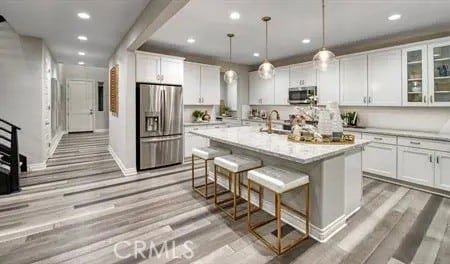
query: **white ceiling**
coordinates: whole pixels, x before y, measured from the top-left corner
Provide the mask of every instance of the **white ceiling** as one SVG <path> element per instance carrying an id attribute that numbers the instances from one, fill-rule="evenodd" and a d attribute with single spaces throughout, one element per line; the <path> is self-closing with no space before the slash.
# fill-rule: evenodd
<path id="1" fill-rule="evenodd" d="M 189 54 L 212 56 L 222 59 L 228 58 L 228 41 L 225 33 L 233 32 L 236 36 L 233 41 L 233 62 L 252 65 L 261 62 L 262 57 L 258 58 L 252 56 L 253 52 L 264 54 L 264 25 L 260 18 L 266 15 L 271 16 L 272 20 L 269 24 L 269 59 L 276 60 L 303 54 L 308 54 L 321 47 L 321 0 L 192 0 L 153 35 L 146 44 L 151 47 L 167 49 Z M 326 46 L 342 46 L 403 32 L 432 27 L 440 28 L 444 25 L 450 25 L 450 0 L 326 0 Z M 402 13 L 402 19 L 395 21 L 390 21 L 386 18 L 393 13 Z M 238 11 L 241 15 L 240 20 L 233 21 L 229 19 L 229 14 L 233 11 Z M 193 44 L 186 43 L 187 37 L 194 37 L 197 41 Z M 303 38 L 311 38 L 311 43 L 307 45 L 301 43 Z"/>
<path id="2" fill-rule="evenodd" d="M 70 64 L 75 64 L 82 59 L 88 66 L 105 66 L 109 57 L 150 0 L 71 0 L 0 0 L 0 12 L 19 35 L 38 37 L 44 39 L 55 58 L 59 62 Z M 82 20 L 77 17 L 77 12 L 88 12 L 92 17 L 88 20 Z M 81 42 L 77 39 L 77 35 L 85 35 L 89 38 L 87 42 Z M 86 51 L 86 56 L 81 57 L 76 54 L 79 50 Z"/>

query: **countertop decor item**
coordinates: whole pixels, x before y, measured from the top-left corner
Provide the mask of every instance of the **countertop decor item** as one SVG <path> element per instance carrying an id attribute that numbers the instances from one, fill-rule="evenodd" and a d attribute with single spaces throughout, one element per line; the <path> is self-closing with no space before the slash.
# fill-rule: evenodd
<path id="1" fill-rule="evenodd" d="M 237 81 L 238 77 L 236 72 L 235 71 L 231 69 L 231 65 L 232 47 L 232 39 L 235 35 L 232 33 L 228 33 L 227 35 L 229 38 L 229 56 L 228 69 L 224 74 L 224 80 L 227 84 L 231 84 Z"/>
<path id="2" fill-rule="evenodd" d="M 210 121 L 211 117 L 208 113 L 209 112 L 205 111 L 202 118 L 204 122 L 205 121 Z"/>
<path id="3" fill-rule="evenodd" d="M 317 54 L 313 57 L 313 61 L 314 67 L 318 70 L 322 71 L 326 71 L 328 67 L 329 64 L 333 63 L 336 59 L 335 54 L 329 50 L 325 48 L 325 0 L 322 0 L 322 47 Z"/>
<path id="4" fill-rule="evenodd" d="M 288 141 L 300 143 L 310 144 L 331 145 L 338 145 L 353 144 L 355 139 L 353 135 L 347 135 L 343 134 L 339 139 L 340 140 L 332 140 L 329 138 L 316 138 L 310 135 L 302 135 L 300 136 L 296 134 L 289 134 L 288 137 Z"/>
<path id="5" fill-rule="evenodd" d="M 196 122 L 202 122 L 203 120 L 204 112 L 199 110 L 194 110 L 196 111 L 193 111 L 192 115 L 195 119 Z"/>
<path id="6" fill-rule="evenodd" d="M 322 110 L 319 114 L 318 132 L 323 136 L 331 136 L 332 134 L 332 130 L 333 126 L 331 118 L 331 113 L 327 110 Z"/>
<path id="7" fill-rule="evenodd" d="M 258 72 L 260 77 L 265 80 L 268 80 L 273 78 L 275 72 L 275 68 L 268 60 L 268 23 L 271 19 L 271 17 L 267 16 L 266 16 L 261 19 L 265 22 L 266 29 L 265 48 L 265 58 L 263 62 L 259 67 Z"/>

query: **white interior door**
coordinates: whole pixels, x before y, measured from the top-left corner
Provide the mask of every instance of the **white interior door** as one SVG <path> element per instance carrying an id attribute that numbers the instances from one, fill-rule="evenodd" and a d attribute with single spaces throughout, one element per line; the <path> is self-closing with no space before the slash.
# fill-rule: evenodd
<path id="1" fill-rule="evenodd" d="M 68 107 L 69 121 L 68 128 L 69 132 L 94 131 L 94 122 L 93 109 L 94 105 L 93 98 L 93 82 L 85 80 L 72 80 L 68 82 Z"/>
<path id="2" fill-rule="evenodd" d="M 50 100 L 51 92 L 51 67 L 50 58 L 45 58 L 44 61 L 44 67 L 43 90 L 43 122 L 44 122 L 43 126 L 44 130 L 43 129 L 44 145 L 44 153 L 49 156 L 50 151 L 51 137 L 52 139 L 51 132 L 51 105 Z"/>

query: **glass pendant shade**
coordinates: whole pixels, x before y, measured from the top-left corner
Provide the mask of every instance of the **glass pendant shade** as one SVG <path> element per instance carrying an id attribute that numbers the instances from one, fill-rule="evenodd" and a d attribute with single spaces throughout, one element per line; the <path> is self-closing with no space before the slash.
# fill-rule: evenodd
<path id="1" fill-rule="evenodd" d="M 325 71 L 327 70 L 329 65 L 333 63 L 336 59 L 336 57 L 334 53 L 330 51 L 325 48 L 322 48 L 313 58 L 313 64 L 315 68 L 321 71 Z"/>
<path id="2" fill-rule="evenodd" d="M 224 74 L 224 79 L 225 83 L 230 84 L 231 84 L 237 81 L 238 77 L 237 73 L 233 70 L 229 69 L 231 70 L 226 71 Z"/>
<path id="3" fill-rule="evenodd" d="M 265 60 L 259 67 L 258 72 L 260 77 L 265 80 L 269 80 L 269 79 L 273 78 L 275 72 L 275 68 L 269 61 Z"/>

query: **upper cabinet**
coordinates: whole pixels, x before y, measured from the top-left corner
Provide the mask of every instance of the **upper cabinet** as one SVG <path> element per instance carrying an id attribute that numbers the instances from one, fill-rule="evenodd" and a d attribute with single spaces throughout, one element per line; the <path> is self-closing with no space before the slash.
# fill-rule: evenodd
<path id="1" fill-rule="evenodd" d="M 150 53 L 142 52 L 137 52 L 136 55 L 136 82 L 157 83 L 169 84 L 176 85 L 183 85 L 183 58 L 174 57 Z"/>
<path id="2" fill-rule="evenodd" d="M 368 56 L 368 91 L 367 104 L 371 106 L 401 106 L 402 102 L 402 64 L 401 49 L 396 49 L 381 52 L 371 53 Z"/>
<path id="3" fill-rule="evenodd" d="M 289 85 L 290 75 L 290 71 L 289 67 L 280 67 L 276 69 L 274 80 L 274 104 L 277 105 L 289 105 L 288 99 Z"/>
<path id="4" fill-rule="evenodd" d="M 317 71 L 317 75 L 318 105 L 325 105 L 329 102 L 339 102 L 339 84 L 340 86 L 339 77 L 339 62 L 337 59 L 333 64 L 329 65 L 326 71 Z"/>
<path id="5" fill-rule="evenodd" d="M 185 105 L 216 105 L 220 103 L 220 67 L 218 66 L 201 64 L 196 63 L 184 62 L 184 76 L 183 99 Z"/>
<path id="6" fill-rule="evenodd" d="M 427 45 L 421 45 L 419 46 L 409 47 L 402 50 L 402 58 L 403 96 L 403 105 L 408 106 L 425 106 L 428 104 L 427 75 Z"/>
<path id="7" fill-rule="evenodd" d="M 367 87 L 367 55 L 357 55 L 346 57 L 340 58 L 340 104 L 348 106 L 363 106 L 367 105 L 368 100 Z"/>
<path id="8" fill-rule="evenodd" d="M 254 105 L 273 105 L 275 101 L 274 100 L 274 78 L 267 80 L 262 79 L 259 75 L 257 70 L 253 72 L 249 72 L 249 104 Z"/>
<path id="9" fill-rule="evenodd" d="M 292 65 L 290 68 L 290 82 L 289 87 L 315 86 L 317 85 L 316 78 L 316 71 L 314 68 L 312 63 L 301 63 L 303 64 Z"/>
<path id="10" fill-rule="evenodd" d="M 436 106 L 450 106 L 450 71 L 449 67 L 450 63 L 450 41 L 445 42 L 437 43 L 428 45 L 428 63 L 429 61 L 428 70 L 429 83 L 428 90 L 429 90 L 428 97 L 428 101 L 431 105 Z"/>

